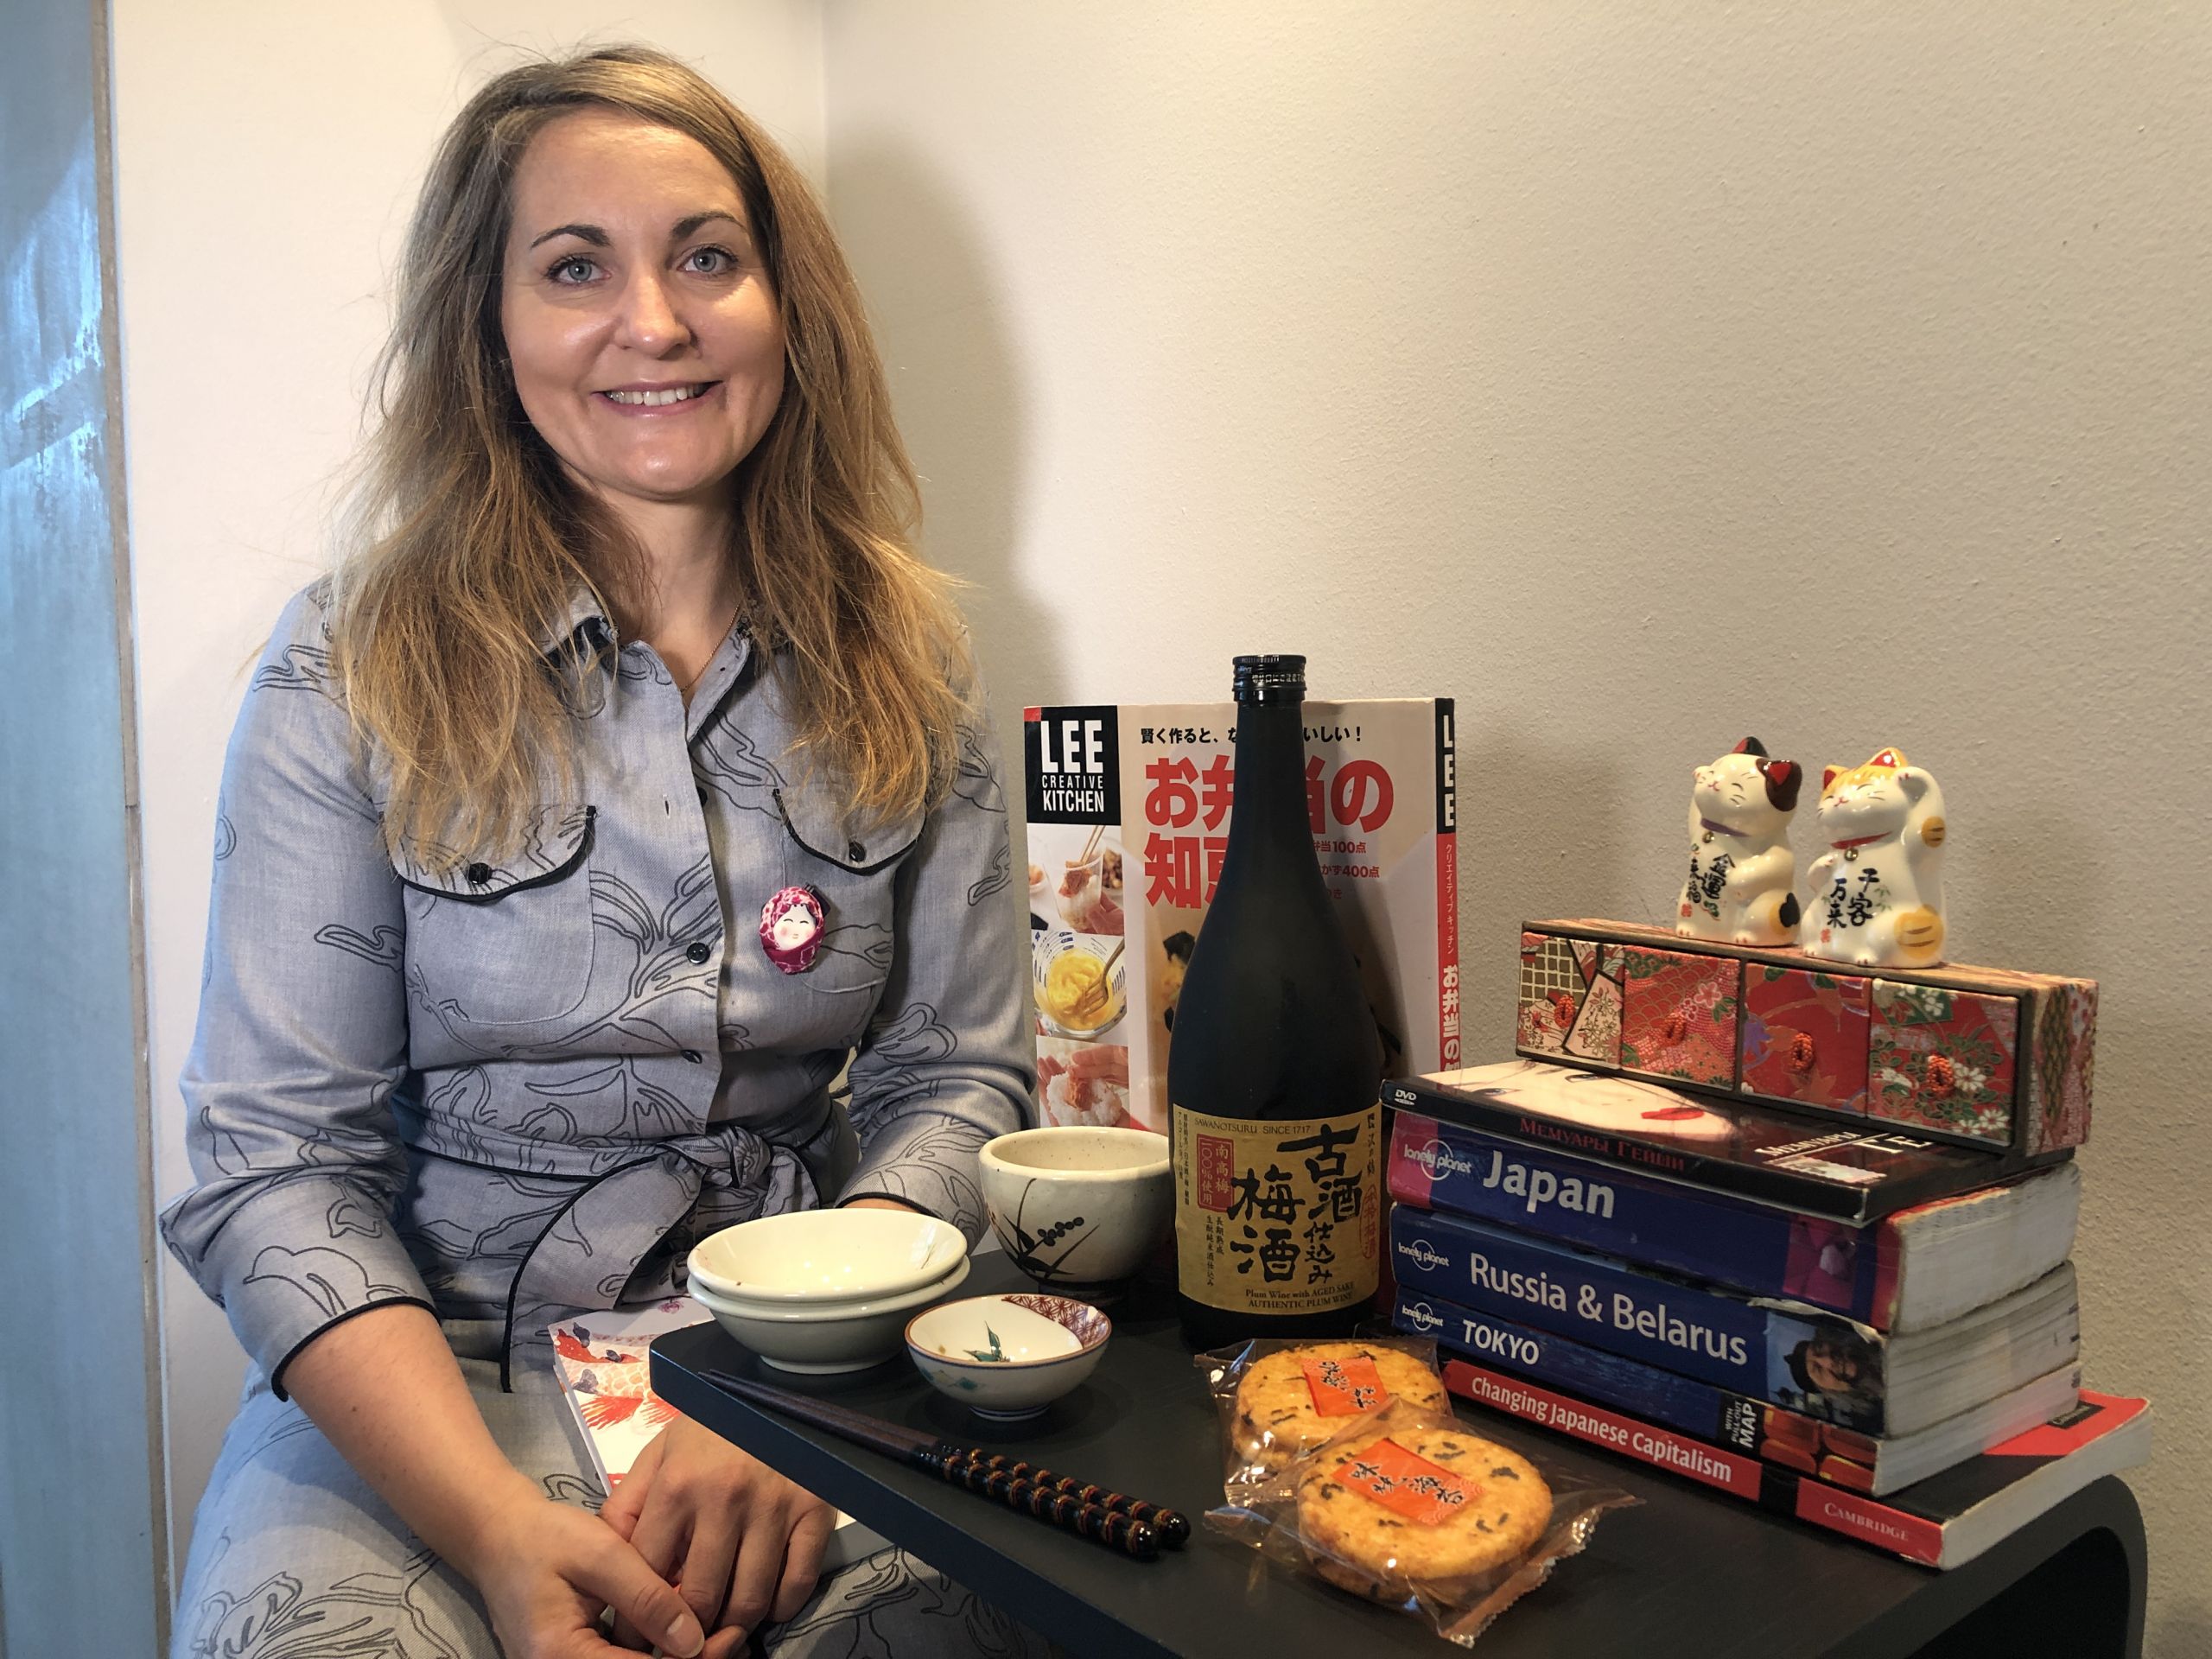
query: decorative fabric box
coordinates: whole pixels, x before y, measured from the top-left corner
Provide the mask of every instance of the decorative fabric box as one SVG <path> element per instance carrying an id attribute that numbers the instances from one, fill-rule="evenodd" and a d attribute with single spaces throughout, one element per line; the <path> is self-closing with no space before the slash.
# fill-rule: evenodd
<path id="1" fill-rule="evenodd" d="M 1789 949 L 1747 947 L 1684 938 L 1670 931 L 1603 919 L 1528 922 L 1522 930 L 1516 1048 L 1529 1056 L 1767 1100 L 1831 1116 L 1893 1124 L 1914 1133 L 2035 1157 L 2083 1143 L 2089 1124 L 2097 989 L 2094 981 L 1964 964 L 1864 971 Z"/>

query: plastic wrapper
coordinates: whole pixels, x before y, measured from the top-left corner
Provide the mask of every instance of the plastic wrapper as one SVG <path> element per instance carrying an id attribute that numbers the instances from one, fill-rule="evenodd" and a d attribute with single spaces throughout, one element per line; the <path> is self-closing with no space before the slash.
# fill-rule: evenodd
<path id="1" fill-rule="evenodd" d="M 1256 1339 L 1196 1356 L 1198 1372 L 1215 1400 L 1224 1453 L 1224 1497 L 1234 1503 L 1241 1492 L 1270 1481 L 1297 1459 L 1328 1440 L 1353 1420 L 1401 1400 L 1447 1413 L 1451 1403 L 1438 1371 L 1434 1341 L 1393 1334 L 1342 1340 Z"/>
<path id="2" fill-rule="evenodd" d="M 1249 1482 L 1205 1517 L 1207 1526 L 1262 1552 L 1269 1560 L 1424 1620 L 1440 1636 L 1470 1646 L 1508 1606 L 1548 1579 L 1558 1562 L 1583 1550 L 1603 1514 L 1638 1501 L 1625 1492 L 1593 1484 L 1488 1439 L 1452 1415 L 1401 1400 L 1349 1423 L 1328 1440 L 1265 1479 Z"/>

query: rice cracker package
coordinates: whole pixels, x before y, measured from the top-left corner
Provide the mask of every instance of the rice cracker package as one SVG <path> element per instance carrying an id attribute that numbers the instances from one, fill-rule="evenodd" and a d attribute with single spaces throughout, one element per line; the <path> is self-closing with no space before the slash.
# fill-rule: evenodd
<path id="1" fill-rule="evenodd" d="M 1584 1482 L 1474 1433 L 1451 1414 L 1402 1400 L 1356 1419 L 1321 1445 L 1206 1516 L 1207 1525 L 1262 1552 L 1270 1560 L 1427 1621 L 1438 1634 L 1462 1645 L 1472 1643 L 1505 1608 L 1546 1580 L 1559 1560 L 1581 1552 L 1604 1512 L 1636 1503 L 1627 1493 Z"/>
<path id="2" fill-rule="evenodd" d="M 1395 1400 L 1406 1400 L 1436 1411 L 1448 1411 L 1451 1401 L 1440 1377 L 1435 1343 L 1418 1338 L 1390 1336 L 1370 1340 L 1303 1341 L 1262 1338 L 1197 1355 L 1195 1363 L 1216 1403 L 1224 1448 L 1224 1497 L 1234 1503 L 1241 1492 L 1268 1481 L 1299 1458 L 1337 1434 L 1353 1418 L 1378 1411 Z"/>

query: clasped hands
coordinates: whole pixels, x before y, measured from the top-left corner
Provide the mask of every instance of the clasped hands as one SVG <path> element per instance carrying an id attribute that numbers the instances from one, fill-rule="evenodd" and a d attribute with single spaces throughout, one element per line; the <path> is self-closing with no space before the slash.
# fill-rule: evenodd
<path id="1" fill-rule="evenodd" d="M 673 1584 L 705 1633 L 704 1659 L 730 1659 L 760 1624 L 791 1618 L 804 1605 L 815 1588 L 823 1556 L 835 1524 L 834 1509 L 708 1430 L 680 1416 L 651 1443 L 601 1510 L 601 1520 L 625 1537 L 662 1580 Z M 658 1639 L 617 1618 L 617 1643 L 642 1649 Z"/>
<path id="2" fill-rule="evenodd" d="M 835 1520 L 835 1510 L 712 1433 L 679 1416 L 642 1452 L 598 1516 L 537 1497 L 501 1510 L 501 1521 L 481 1535 L 470 1568 L 508 1659 L 577 1659 L 652 1649 L 683 1658 L 732 1659 L 760 1624 L 791 1618 L 810 1598 Z M 613 1647 L 600 1631 L 601 1608 L 615 1612 Z"/>
<path id="3" fill-rule="evenodd" d="M 793 1618 L 811 1597 L 835 1521 L 835 1510 L 711 1433 L 680 1416 L 643 1452 L 596 1517 L 569 1506 L 537 1501 L 515 1512 L 518 1525 L 512 1546 L 488 1540 L 469 1576 L 480 1587 L 508 1659 L 584 1659 L 613 1652 L 599 1633 L 600 1608 L 614 1610 L 614 1638 L 621 1650 L 658 1649 L 683 1659 L 733 1659 L 755 1627 Z M 868 1197 L 847 1201 L 851 1207 L 908 1209 L 896 1199 Z"/>

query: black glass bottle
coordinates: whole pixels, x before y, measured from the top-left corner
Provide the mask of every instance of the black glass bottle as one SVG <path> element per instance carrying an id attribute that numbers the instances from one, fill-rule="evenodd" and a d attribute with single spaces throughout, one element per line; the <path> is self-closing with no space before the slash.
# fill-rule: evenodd
<path id="1" fill-rule="evenodd" d="M 1349 941 L 1319 866 L 1308 810 L 1304 732 L 1305 658 L 1298 655 L 1236 658 L 1235 794 L 1225 861 L 1180 988 L 1167 1070 L 1175 1188 L 1179 1302 L 1185 1338 L 1201 1348 L 1254 1336 L 1324 1336 L 1347 1333 L 1363 1316 L 1376 1287 L 1381 1233 L 1380 1042 Z"/>

